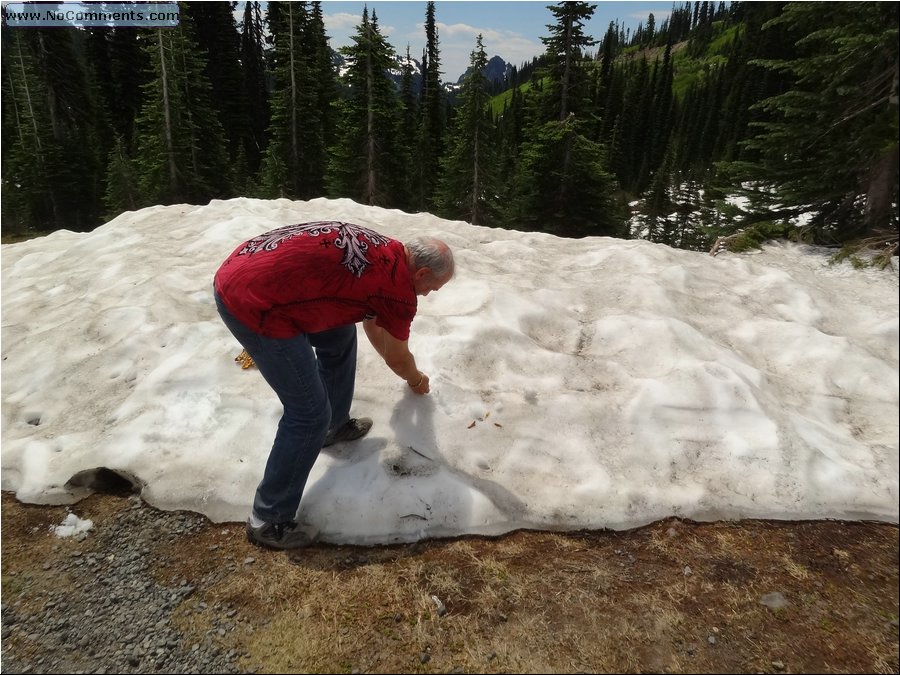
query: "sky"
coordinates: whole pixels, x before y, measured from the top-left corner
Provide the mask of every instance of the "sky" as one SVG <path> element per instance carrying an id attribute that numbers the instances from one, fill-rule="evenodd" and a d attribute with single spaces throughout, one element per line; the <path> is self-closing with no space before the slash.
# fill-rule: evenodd
<path id="1" fill-rule="evenodd" d="M 499 1 L 439 1 L 435 2 L 435 16 L 444 82 L 456 82 L 469 66 L 471 52 L 475 49 L 477 36 L 481 33 L 488 58 L 497 55 L 509 63 L 518 67 L 545 52 L 540 38 L 550 36 L 546 26 L 556 22 L 547 7 L 554 2 L 513 0 Z M 322 4 L 327 32 L 333 48 L 349 45 L 366 7 L 377 16 L 382 34 L 401 56 L 405 56 L 408 44 L 412 58 L 420 60 L 426 44 L 424 25 L 427 3 L 419 1 L 389 1 L 351 2 L 326 0 Z M 649 14 L 653 13 L 657 26 L 671 14 L 672 2 L 637 1 L 629 2 L 598 2 L 592 18 L 585 26 L 585 32 L 600 42 L 612 20 L 634 31 L 640 22 L 646 25 Z"/>
<path id="2" fill-rule="evenodd" d="M 239 243 L 278 226 L 323 219 L 355 222 L 402 241 L 423 234 L 441 237 L 454 248 L 458 274 L 439 291 L 421 299 L 409 344 L 433 391 L 419 398 L 388 369 L 361 332 L 353 416 L 371 416 L 375 426 L 365 439 L 324 449 L 314 467 L 297 517 L 318 527 L 325 542 L 375 544 L 466 534 L 494 535 L 513 530 L 629 529 L 670 517 L 707 521 L 754 518 L 898 520 L 898 265 L 883 271 L 828 264 L 832 251 L 791 243 L 774 243 L 755 253 L 707 255 L 643 241 L 605 238 L 564 239 L 358 205 L 350 200 L 270 201 L 243 198 L 195 205 L 157 206 L 123 214 L 90 233 L 62 232 L 2 247 L 2 436 L 1 487 L 27 503 L 72 503 L 72 531 L 79 531 L 78 500 L 90 493 L 77 477 L 102 467 L 135 477 L 148 504 L 203 513 L 215 522 L 245 522 L 282 410 L 255 368 L 244 370 L 234 360 L 241 348 L 219 320 L 210 291 L 215 270 Z"/>

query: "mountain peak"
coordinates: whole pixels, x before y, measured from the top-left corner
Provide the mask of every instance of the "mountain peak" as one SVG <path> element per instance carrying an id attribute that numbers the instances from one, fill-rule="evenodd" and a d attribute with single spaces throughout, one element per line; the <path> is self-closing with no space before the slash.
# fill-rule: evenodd
<path id="1" fill-rule="evenodd" d="M 484 74 L 488 81 L 492 83 L 505 80 L 510 74 L 512 70 L 512 65 L 508 64 L 504 59 L 496 55 L 490 58 L 484 70 Z M 469 67 L 458 79 L 456 84 L 461 85 L 465 78 L 469 73 L 471 69 Z"/>

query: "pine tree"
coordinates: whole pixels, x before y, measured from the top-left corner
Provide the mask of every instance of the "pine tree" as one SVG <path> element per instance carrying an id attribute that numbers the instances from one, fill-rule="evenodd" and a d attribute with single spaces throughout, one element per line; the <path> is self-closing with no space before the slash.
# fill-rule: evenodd
<path id="1" fill-rule="evenodd" d="M 600 130 L 599 138 L 608 141 L 623 109 L 626 87 L 625 69 L 621 67 L 611 68 L 609 75 L 604 76 L 604 86 L 596 92 L 598 96 L 603 96 L 603 100 L 598 100 L 596 104 L 597 109 L 600 113 L 601 118 L 599 126 Z"/>
<path id="2" fill-rule="evenodd" d="M 497 121 L 499 140 L 499 158 L 498 163 L 499 175 L 511 177 L 499 186 L 500 203 L 507 203 L 515 175 L 518 155 L 523 133 L 524 123 L 524 113 L 523 96 L 519 87 L 519 80 L 515 79 L 510 98 L 506 103 Z"/>
<path id="3" fill-rule="evenodd" d="M 138 174 L 134 163 L 129 156 L 126 144 L 122 137 L 118 137 L 108 157 L 106 179 L 106 188 L 104 199 L 107 220 L 111 219 L 125 211 L 138 209 L 143 206 Z"/>
<path id="4" fill-rule="evenodd" d="M 132 27 L 92 28 L 84 30 L 85 40 L 84 56 L 90 80 L 97 93 L 96 98 L 103 117 L 103 124 L 109 126 L 109 130 L 104 132 L 102 149 L 111 150 L 116 138 L 121 137 L 128 151 L 133 151 L 135 124 L 143 102 L 143 86 L 148 82 L 149 60 L 138 41 L 139 29 Z"/>
<path id="5" fill-rule="evenodd" d="M 664 51 L 664 56 L 656 82 L 651 106 L 652 114 L 652 127 L 650 131 L 650 142 L 646 154 L 646 160 L 651 174 L 655 174 L 657 170 L 663 163 L 663 159 L 668 147 L 673 124 L 674 113 L 674 100 L 672 89 L 674 74 L 674 63 L 672 57 L 672 45 L 668 44 Z M 644 177 L 644 183 L 648 178 Z"/>
<path id="6" fill-rule="evenodd" d="M 398 140 L 398 157 L 407 170 L 403 172 L 402 186 L 398 190 L 396 197 L 397 207 L 409 211 L 413 210 L 419 201 L 415 198 L 417 183 L 413 172 L 407 169 L 413 166 L 417 151 L 416 133 L 400 133 Z M 401 66 L 402 72 L 399 96 L 400 112 L 400 129 L 412 130 L 416 129 L 419 117 L 417 98 L 414 88 L 414 78 L 415 70 L 408 45 L 407 44 L 406 56 Z"/>
<path id="7" fill-rule="evenodd" d="M 531 130 L 521 149 L 512 198 L 506 214 L 506 225 L 514 229 L 537 229 L 565 236 L 605 236 L 626 237 L 628 233 L 623 212 L 616 199 L 617 184 L 614 177 L 604 170 L 605 150 L 603 146 L 576 132 L 574 118 L 561 122 L 553 121 Z"/>
<path id="8" fill-rule="evenodd" d="M 546 120 L 553 119 L 564 121 L 573 113 L 580 117 L 584 114 L 588 99 L 588 79 L 585 66 L 585 48 L 596 44 L 595 40 L 584 33 L 584 24 L 593 16 L 596 6 L 585 2 L 574 1 L 561 3 L 548 7 L 558 22 L 547 26 L 551 37 L 541 38 L 545 46 L 545 53 L 551 85 L 547 90 L 547 105 L 555 114 L 546 110 L 544 114 Z"/>
<path id="9" fill-rule="evenodd" d="M 580 2 L 567 2 L 549 8 L 557 19 L 557 25 L 550 26 L 551 38 L 541 38 L 547 46 L 546 60 L 547 68 L 542 72 L 545 87 L 534 86 L 533 104 L 525 116 L 528 120 L 520 150 L 516 172 L 506 212 L 506 223 L 513 228 L 537 227 L 567 236 L 607 235 L 626 236 L 623 215 L 616 199 L 617 185 L 614 177 L 605 170 L 606 148 L 585 135 L 593 125 L 589 114 L 585 70 L 587 63 L 581 48 L 593 41 L 581 31 L 581 23 L 592 15 L 594 7 Z M 564 111 L 567 117 L 559 118 Z"/>
<path id="10" fill-rule="evenodd" d="M 622 97 L 621 111 L 616 120 L 615 138 L 611 142 L 611 161 L 609 165 L 624 189 L 634 192 L 640 191 L 639 175 L 640 169 L 645 157 L 646 149 L 649 140 L 646 133 L 653 93 L 653 86 L 650 67 L 643 55 L 639 60 L 628 67 L 628 71 L 624 75 L 625 91 Z"/>
<path id="11" fill-rule="evenodd" d="M 402 190 L 402 167 L 398 153 L 398 109 L 396 88 L 387 73 L 393 62 L 394 51 L 380 32 L 375 12 L 369 21 L 368 9 L 364 9 L 361 23 L 357 26 L 352 45 L 341 49 L 348 61 L 348 68 L 345 78 L 351 94 L 339 103 L 338 136 L 329 164 L 328 183 L 330 193 L 336 197 L 348 197 L 360 203 L 369 205 L 394 206 L 398 195 Z"/>
<path id="12" fill-rule="evenodd" d="M 320 13 L 306 3 L 269 3 L 271 29 L 274 34 L 276 58 L 275 77 L 267 151 L 263 172 L 263 182 L 269 195 L 307 199 L 324 194 L 327 162 L 326 144 L 330 134 L 331 99 L 334 95 L 334 71 L 329 59 L 323 57 L 328 48 Z"/>
<path id="13" fill-rule="evenodd" d="M 446 123 L 443 90 L 441 85 L 440 56 L 438 34 L 435 15 L 435 2 L 428 1 L 426 11 L 426 50 L 423 56 L 423 87 L 421 95 L 418 141 L 418 176 L 418 206 L 420 210 L 428 210 L 434 206 L 434 194 L 440 171 L 440 158 L 443 154 L 444 146 L 444 132 Z"/>
<path id="14" fill-rule="evenodd" d="M 474 224 L 492 224 L 497 205 L 498 183 L 495 132 L 490 110 L 490 84 L 484 74 L 488 61 L 483 45 L 483 37 L 479 34 L 476 41 L 476 48 L 471 54 L 469 68 L 460 92 L 461 104 L 457 112 L 449 138 L 447 154 L 442 158 L 442 173 L 437 192 L 437 201 L 440 213 L 451 218 L 462 218 Z"/>
<path id="15" fill-rule="evenodd" d="M 898 5 L 894 3 L 868 3 L 849 5 L 841 3 L 791 3 L 766 26 L 783 26 L 792 32 L 799 54 L 794 58 L 761 62 L 767 68 L 792 75 L 796 82 L 788 92 L 766 99 L 758 106 L 770 119 L 755 124 L 759 133 L 744 145 L 759 156 L 758 161 L 733 164 L 738 180 L 753 182 L 758 188 L 751 193 L 760 209 L 779 205 L 783 213 L 813 212 L 811 228 L 818 239 L 842 242 L 881 231 L 897 237 L 898 152 Z"/>
<path id="16" fill-rule="evenodd" d="M 762 119 L 752 106 L 767 97 L 783 93 L 787 87 L 787 78 L 762 67 L 754 59 L 792 58 L 793 46 L 784 31 L 776 26 L 763 32 L 762 25 L 780 13 L 784 3 L 766 2 L 762 3 L 735 3 L 733 17 L 726 14 L 725 19 L 734 29 L 734 38 L 728 51 L 726 62 L 705 61 L 699 76 L 692 82 L 683 98 L 674 132 L 680 169 L 704 168 L 712 162 L 737 158 L 742 154 L 738 142 L 746 136 L 749 121 Z"/>
<path id="17" fill-rule="evenodd" d="M 310 2 L 310 9 L 308 14 L 307 35 L 304 45 L 314 76 L 313 90 L 319 115 L 315 138 L 317 154 L 314 160 L 316 179 L 312 186 L 315 197 L 323 195 L 326 189 L 325 178 L 328 160 L 327 149 L 334 143 L 336 136 L 336 116 L 334 110 L 334 105 L 338 98 L 338 85 L 337 74 L 332 58 L 332 53 L 326 32 L 321 2 Z"/>
<path id="18" fill-rule="evenodd" d="M 606 33 L 601 43 L 597 57 L 600 62 L 597 86 L 594 93 L 595 108 L 601 120 L 600 130 L 602 134 L 603 127 L 606 123 L 607 106 L 614 61 L 618 51 L 617 37 L 618 33 L 614 23 L 610 22 Z M 609 128 L 613 127 L 611 122 Z"/>
<path id="19" fill-rule="evenodd" d="M 269 94 L 266 82 L 267 69 L 264 52 L 264 31 L 259 2 L 246 2 L 241 28 L 240 47 L 243 96 L 247 106 L 247 115 L 243 149 L 247 164 L 247 174 L 254 174 L 258 172 L 266 145 L 266 131 L 270 123 Z"/>
<path id="20" fill-rule="evenodd" d="M 205 64 L 204 73 L 211 86 L 210 103 L 217 112 L 226 139 L 229 161 L 233 164 L 248 132 L 246 120 L 248 101 L 244 98 L 243 77 L 241 69 L 240 38 L 234 18 L 232 2 L 186 2 L 183 6 L 186 14 L 190 17 L 194 36 Z"/>
<path id="21" fill-rule="evenodd" d="M 4 27 L 2 44 L 4 65 L 2 87 L 3 119 L 3 162 L 2 203 L 4 228 L 11 228 L 18 232 L 49 230 L 61 226 L 61 200 L 49 169 L 55 155 L 48 112 L 43 104 L 46 99 L 45 85 L 40 77 L 30 38 L 34 38 L 34 33 Z"/>
<path id="22" fill-rule="evenodd" d="M 645 238 L 650 241 L 658 241 L 658 234 L 661 230 L 660 222 L 665 219 L 671 208 L 671 200 L 669 196 L 669 187 L 673 181 L 672 171 L 674 163 L 673 156 L 670 150 L 666 155 L 662 164 L 656 172 L 647 198 L 644 211 L 646 218 L 647 230 Z"/>
<path id="23" fill-rule="evenodd" d="M 97 92 L 81 58 L 84 35 L 74 31 L 51 29 L 4 29 L 3 118 L 4 122 L 3 177 L 4 220 L 22 229 L 57 229 L 89 230 L 98 224 L 102 209 L 104 116 L 97 104 Z"/>
<path id="24" fill-rule="evenodd" d="M 216 111 L 211 104 L 211 87 L 204 74 L 204 62 L 194 41 L 189 17 L 182 12 L 179 27 L 148 30 L 146 48 L 151 60 L 153 77 L 145 88 L 145 100 L 138 123 L 138 145 L 136 161 L 145 204 L 166 204 L 182 202 L 204 203 L 211 198 L 221 198 L 229 195 L 229 164 L 226 156 L 224 135 Z"/>

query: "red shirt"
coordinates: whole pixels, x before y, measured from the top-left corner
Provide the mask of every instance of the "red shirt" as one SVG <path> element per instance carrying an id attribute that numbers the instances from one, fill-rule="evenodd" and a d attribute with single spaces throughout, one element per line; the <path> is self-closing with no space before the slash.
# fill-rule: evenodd
<path id="1" fill-rule="evenodd" d="M 255 237 L 241 245 L 224 261 L 215 276 L 215 289 L 232 315 L 251 330 L 268 337 L 285 338 L 304 333 L 315 333 L 371 318 L 398 340 L 407 341 L 417 306 L 414 284 L 403 244 L 358 225 L 340 222 L 324 221 L 285 226 Z"/>

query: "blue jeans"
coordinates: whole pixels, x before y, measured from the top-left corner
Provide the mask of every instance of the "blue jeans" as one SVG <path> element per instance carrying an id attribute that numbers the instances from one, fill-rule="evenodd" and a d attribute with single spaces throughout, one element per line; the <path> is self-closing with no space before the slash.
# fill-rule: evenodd
<path id="1" fill-rule="evenodd" d="M 284 408 L 262 478 L 254 497 L 253 512 L 262 520 L 273 523 L 290 521 L 295 518 L 308 477 L 321 449 L 329 429 L 339 427 L 347 422 L 354 390 L 357 352 L 357 333 L 355 323 L 317 333 L 303 334 L 283 339 L 266 337 L 251 330 L 231 315 L 214 290 L 218 311 L 225 325 L 253 359 L 262 376 L 278 396 Z"/>

